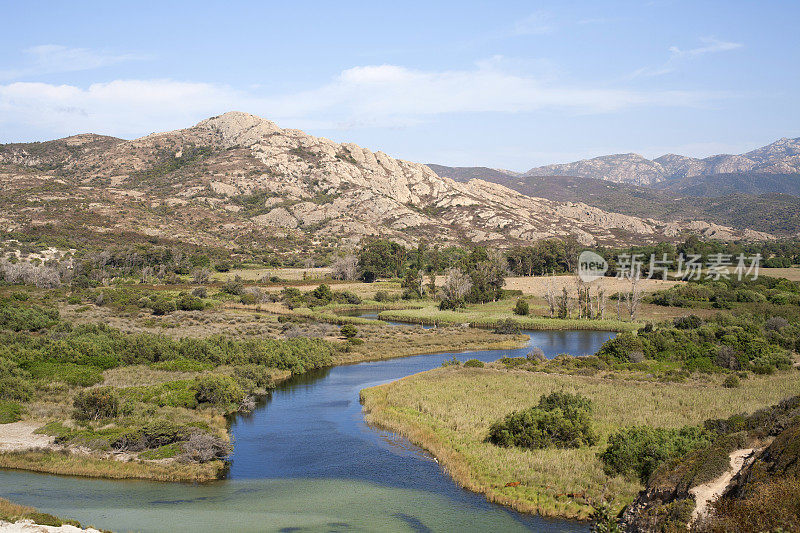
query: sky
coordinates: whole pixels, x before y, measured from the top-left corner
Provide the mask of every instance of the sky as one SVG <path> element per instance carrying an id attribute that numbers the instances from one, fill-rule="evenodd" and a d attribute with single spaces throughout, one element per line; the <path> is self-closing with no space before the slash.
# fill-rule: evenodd
<path id="1" fill-rule="evenodd" d="M 800 137 L 800 1 L 691 1 L 415 2 L 283 2 L 262 1 L 54 2 L 0 0 L 0 143 L 47 140 L 87 132 L 131 138 L 190 126 L 205 118 L 233 110 L 244 111 L 339 142 L 352 142 L 411 161 L 460 166 L 486 166 L 523 171 L 535 166 L 615 153 L 635 152 L 651 158 L 670 152 L 699 157 L 722 153 L 740 153 L 785 137 Z"/>

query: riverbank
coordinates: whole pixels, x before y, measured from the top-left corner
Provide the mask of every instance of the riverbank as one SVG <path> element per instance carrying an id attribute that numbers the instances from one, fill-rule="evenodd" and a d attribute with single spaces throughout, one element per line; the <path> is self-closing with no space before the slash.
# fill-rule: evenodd
<path id="1" fill-rule="evenodd" d="M 610 372 L 590 376 L 510 370 L 496 364 L 483 368 L 448 367 L 421 373 L 387 384 L 362 390 L 361 396 L 365 418 L 369 424 L 401 434 L 436 457 L 446 472 L 462 487 L 485 495 L 488 500 L 525 512 L 555 517 L 586 519 L 592 514 L 593 506 L 607 500 L 616 512 L 630 502 L 642 487 L 641 483 L 623 477 L 606 475 L 596 454 L 605 447 L 609 435 L 622 428 L 633 425 L 648 425 L 668 428 L 701 423 L 705 419 L 752 411 L 772 404 L 787 396 L 800 393 L 800 384 L 795 371 L 784 371 L 771 376 L 750 376 L 740 388 L 724 388 L 721 378 L 698 376 L 684 383 L 647 382 L 645 375 Z M 540 396 L 557 390 L 582 394 L 593 401 L 598 442 L 595 446 L 573 449 L 552 449 L 534 450 L 498 447 L 486 441 L 489 426 L 510 412 L 534 405 Z"/>
<path id="2" fill-rule="evenodd" d="M 180 461 L 177 445 L 168 445 L 143 452 L 111 451 L 109 434 L 119 430 L 115 419 L 91 424 L 91 434 L 63 443 L 56 443 L 54 438 L 68 431 L 81 431 L 83 427 L 70 421 L 74 392 L 62 387 L 58 393 L 34 401 L 26 406 L 27 415 L 24 421 L 0 425 L 0 467 L 53 474 L 112 479 L 138 479 L 180 482 L 207 482 L 222 478 L 226 472 L 226 463 L 220 460 L 206 461 L 201 463 Z M 440 328 L 429 330 L 411 326 L 391 327 L 374 322 L 358 326 L 357 342 L 330 341 L 339 343 L 339 349 L 332 354 L 332 366 L 442 352 L 516 348 L 524 345 L 528 337 L 523 335 L 498 335 L 488 331 L 465 328 Z M 156 410 L 160 416 L 183 425 L 204 427 L 213 434 L 229 439 L 229 423 L 219 410 L 187 408 L 185 402 L 193 400 L 194 395 L 185 398 L 181 390 L 205 376 L 217 375 L 222 376 L 236 375 L 236 370 L 224 366 L 212 371 L 178 371 L 156 370 L 146 364 L 113 368 L 103 372 L 101 386 L 111 387 L 120 394 L 148 402 L 146 409 Z M 292 372 L 276 368 L 264 369 L 270 380 L 269 390 L 293 376 Z M 90 448 L 82 443 L 104 438 L 108 443 Z M 314 325 L 300 324 L 299 328 L 308 328 Z"/>

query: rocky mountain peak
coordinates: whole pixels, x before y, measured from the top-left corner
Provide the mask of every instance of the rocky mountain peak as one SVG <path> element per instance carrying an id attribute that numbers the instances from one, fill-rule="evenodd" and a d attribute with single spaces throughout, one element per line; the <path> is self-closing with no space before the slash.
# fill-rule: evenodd
<path id="1" fill-rule="evenodd" d="M 275 123 L 261 117 L 248 113 L 236 111 L 232 111 L 201 121 L 193 129 L 209 130 L 221 139 L 223 143 L 229 146 L 237 145 L 249 146 L 271 135 L 283 131 Z"/>

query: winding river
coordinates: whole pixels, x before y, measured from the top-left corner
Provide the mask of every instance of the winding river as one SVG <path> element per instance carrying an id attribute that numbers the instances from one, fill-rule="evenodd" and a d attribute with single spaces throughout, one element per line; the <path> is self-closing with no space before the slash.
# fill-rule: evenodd
<path id="1" fill-rule="evenodd" d="M 85 479 L 0 470 L 0 496 L 41 510 L 118 532 L 129 531 L 515 531 L 572 532 L 589 530 L 586 524 L 524 515 L 487 502 L 482 496 L 458 488 L 434 459 L 395 434 L 370 428 L 364 423 L 358 398 L 359 390 L 440 366 L 452 352 L 333 367 L 296 377 L 282 384 L 252 414 L 236 417 L 231 426 L 235 447 L 228 479 L 203 485 Z M 462 361 L 473 357 L 488 362 L 504 356 L 521 356 L 539 345 L 549 358 L 559 353 L 592 354 L 614 333 L 586 331 L 532 331 L 529 347 L 516 350 L 481 351 L 456 354 Z"/>

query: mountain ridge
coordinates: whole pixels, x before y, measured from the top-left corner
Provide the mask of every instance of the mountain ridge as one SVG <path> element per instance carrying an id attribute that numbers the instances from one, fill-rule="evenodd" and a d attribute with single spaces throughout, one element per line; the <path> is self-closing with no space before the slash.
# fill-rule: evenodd
<path id="1" fill-rule="evenodd" d="M 231 112 L 204 120 L 189 128 L 126 140 L 87 134 L 41 143 L 0 145 L 0 184 L 5 190 L 0 228 L 9 231 L 41 226 L 99 233 L 120 232 L 222 245 L 284 242 L 287 246 L 299 239 L 308 244 L 351 245 L 368 238 L 389 237 L 410 245 L 419 242 L 508 244 L 533 242 L 542 238 L 573 236 L 584 244 L 613 244 L 679 239 L 686 231 L 717 239 L 769 239 L 769 234 L 753 231 L 742 234 L 722 225 L 699 221 L 667 222 L 607 212 L 580 202 L 559 202 L 526 196 L 501 185 L 476 179 L 461 183 L 438 175 L 425 165 L 393 158 L 380 151 L 372 152 L 352 143 L 338 143 L 297 130 L 281 128 L 271 121 L 242 112 Z"/>
<path id="2" fill-rule="evenodd" d="M 800 173 L 800 138 L 784 138 L 742 154 L 721 154 L 700 158 L 696 158 L 674 154 L 666 154 L 651 160 L 635 153 L 615 154 L 607 155 L 561 164 L 553 164 L 532 168 L 523 174 L 529 176 L 566 175 L 599 179 L 620 183 L 651 186 L 669 180 L 698 176 L 728 173 L 757 172 L 771 174 L 789 174 Z"/>

